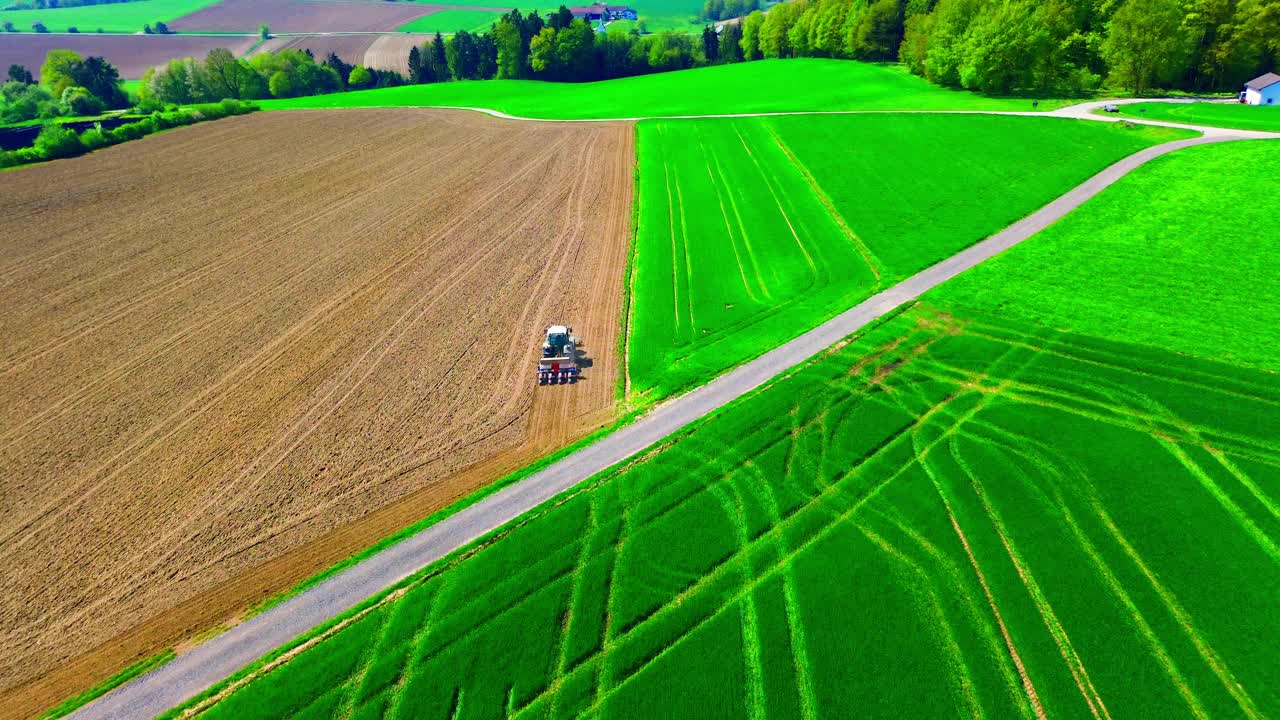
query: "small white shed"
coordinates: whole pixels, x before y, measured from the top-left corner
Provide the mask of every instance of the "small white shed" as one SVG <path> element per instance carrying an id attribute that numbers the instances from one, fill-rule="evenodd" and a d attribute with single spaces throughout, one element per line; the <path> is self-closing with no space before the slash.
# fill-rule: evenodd
<path id="1" fill-rule="evenodd" d="M 1245 89 L 1241 94 L 1241 101 L 1250 105 L 1275 105 L 1280 106 L 1280 76 L 1275 73 L 1268 73 L 1245 83 Z"/>

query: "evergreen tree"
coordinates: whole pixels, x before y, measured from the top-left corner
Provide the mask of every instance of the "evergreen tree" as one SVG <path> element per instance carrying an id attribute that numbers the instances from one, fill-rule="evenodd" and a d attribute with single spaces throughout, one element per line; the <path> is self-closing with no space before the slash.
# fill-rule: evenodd
<path id="1" fill-rule="evenodd" d="M 440 32 L 437 32 L 432 42 L 431 50 L 432 54 L 432 65 L 434 69 L 436 81 L 443 81 L 449 79 L 449 66 L 447 60 L 447 53 L 446 42 Z"/>
<path id="2" fill-rule="evenodd" d="M 717 63 L 719 55 L 719 36 L 716 31 L 712 26 L 708 25 L 703 27 L 702 36 L 704 55 L 708 63 Z"/>
<path id="3" fill-rule="evenodd" d="M 417 45 L 410 49 L 408 59 L 408 64 L 409 78 L 412 83 L 419 84 L 424 82 L 422 78 L 423 74 L 422 55 Z"/>

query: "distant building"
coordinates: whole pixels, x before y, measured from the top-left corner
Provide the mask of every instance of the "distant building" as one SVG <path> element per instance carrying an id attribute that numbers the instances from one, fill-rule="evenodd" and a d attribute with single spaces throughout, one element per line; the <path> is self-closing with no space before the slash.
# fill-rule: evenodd
<path id="1" fill-rule="evenodd" d="M 1275 73 L 1268 73 L 1245 83 L 1245 89 L 1240 96 L 1242 102 L 1251 105 L 1280 105 L 1280 76 Z"/>
<path id="2" fill-rule="evenodd" d="M 600 21 L 627 20 L 636 20 L 638 16 L 635 10 L 627 6 L 596 3 L 589 6 L 581 6 L 569 8 L 575 19 L 582 19 L 589 22 Z"/>

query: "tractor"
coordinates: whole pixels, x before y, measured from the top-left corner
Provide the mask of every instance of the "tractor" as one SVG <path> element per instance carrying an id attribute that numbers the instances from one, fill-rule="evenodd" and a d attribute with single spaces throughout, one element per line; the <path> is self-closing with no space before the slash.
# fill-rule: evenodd
<path id="1" fill-rule="evenodd" d="M 573 383 L 578 379 L 579 372 L 577 347 L 580 343 L 580 339 L 574 336 L 572 328 L 562 325 L 554 325 L 546 328 L 542 351 L 537 366 L 537 381 L 539 385 Z"/>

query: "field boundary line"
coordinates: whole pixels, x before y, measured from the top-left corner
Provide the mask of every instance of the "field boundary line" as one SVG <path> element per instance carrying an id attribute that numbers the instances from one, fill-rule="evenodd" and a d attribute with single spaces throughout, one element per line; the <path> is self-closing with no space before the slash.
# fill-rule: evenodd
<path id="1" fill-rule="evenodd" d="M 973 115 L 1050 118 L 1087 120 L 1106 123 L 1126 123 L 1197 131 L 1207 136 L 1236 140 L 1280 138 L 1280 133 L 1267 131 L 1229 128 L 1096 114 L 1095 111 L 1108 104 L 1132 104 L 1142 102 L 1171 103 L 1175 104 L 1189 102 L 1182 99 L 1160 98 L 1131 98 L 1087 102 L 1047 111 L 906 109 L 867 109 L 768 111 L 740 113 L 668 115 L 646 115 L 625 117 L 569 118 L 542 118 L 517 115 L 488 107 L 456 105 L 378 105 L 331 107 L 267 108 L 267 112 L 356 110 L 389 109 L 451 110 L 477 112 L 499 119 L 524 122 L 549 123 L 606 123 L 677 120 L 789 117 L 794 116 L 915 114 L 920 115 Z"/>
<path id="2" fill-rule="evenodd" d="M 225 632 L 163 666 L 113 690 L 70 716 L 79 719 L 152 717 L 184 703 L 303 634 L 314 631 L 450 555 L 512 522 L 528 511 L 662 442 L 667 438 L 813 358 L 853 334 L 946 281 L 1028 239 L 1147 162 L 1180 149 L 1209 143 L 1265 137 L 1280 138 L 1280 134 L 1214 129 L 1203 136 L 1152 146 L 1118 161 L 1025 218 L 873 296 L 785 344 L 647 412 L 636 421 L 358 563 L 261 614 Z"/>

